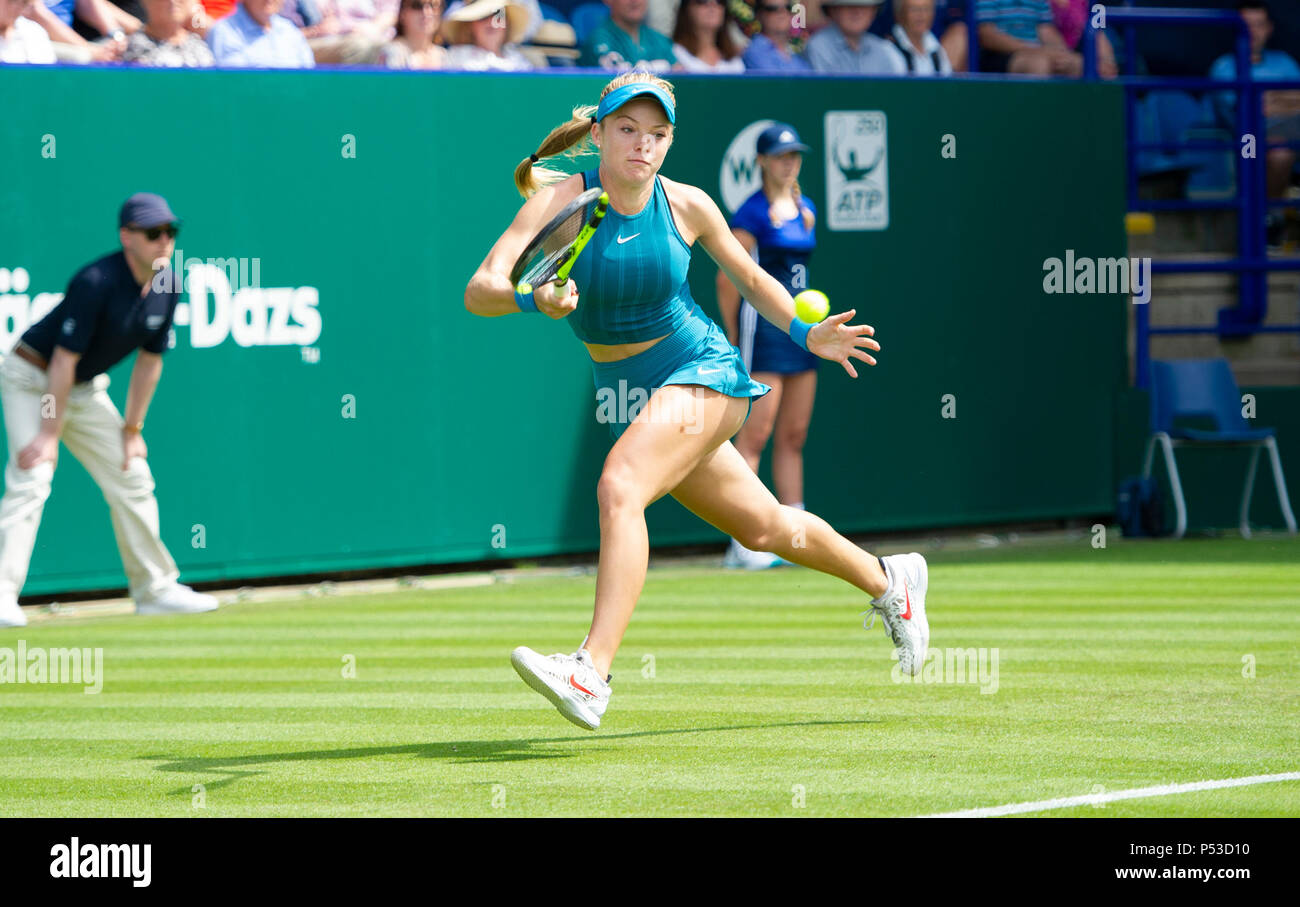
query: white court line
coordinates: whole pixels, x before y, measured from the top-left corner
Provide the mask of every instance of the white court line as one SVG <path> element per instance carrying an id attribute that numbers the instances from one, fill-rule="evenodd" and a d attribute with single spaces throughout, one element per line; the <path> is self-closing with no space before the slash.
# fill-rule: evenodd
<path id="1" fill-rule="evenodd" d="M 1276 782 L 1300 780 L 1300 771 L 1277 774 L 1179 784 L 1168 784 L 1135 789 L 989 807 L 960 810 L 952 812 L 925 816 L 920 818 L 937 818 L 994 817 L 1087 805 L 1096 805 L 1119 800 L 1164 796 L 1208 790 L 1237 787 Z"/>

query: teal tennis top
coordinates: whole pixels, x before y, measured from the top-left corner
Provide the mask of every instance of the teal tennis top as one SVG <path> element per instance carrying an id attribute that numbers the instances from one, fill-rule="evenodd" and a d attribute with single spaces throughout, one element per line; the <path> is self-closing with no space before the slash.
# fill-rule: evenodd
<path id="1" fill-rule="evenodd" d="M 566 319 L 577 337 L 586 343 L 607 344 L 635 343 L 672 334 L 697 307 L 687 282 L 691 250 L 677 229 L 662 182 L 656 174 L 653 195 L 640 213 L 627 217 L 610 208 L 570 272 L 580 294 L 577 309 Z M 598 168 L 583 173 L 585 189 L 600 186 Z"/>

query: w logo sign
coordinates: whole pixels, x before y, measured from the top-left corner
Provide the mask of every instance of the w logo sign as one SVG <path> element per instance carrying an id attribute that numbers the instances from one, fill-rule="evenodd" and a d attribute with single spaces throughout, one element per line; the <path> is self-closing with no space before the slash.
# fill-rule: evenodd
<path id="1" fill-rule="evenodd" d="M 728 213 L 733 213 L 756 191 L 761 188 L 761 173 L 756 160 L 756 144 L 759 135 L 775 121 L 765 119 L 748 124 L 731 141 L 723 157 L 720 176 L 720 190 L 722 199 Z"/>

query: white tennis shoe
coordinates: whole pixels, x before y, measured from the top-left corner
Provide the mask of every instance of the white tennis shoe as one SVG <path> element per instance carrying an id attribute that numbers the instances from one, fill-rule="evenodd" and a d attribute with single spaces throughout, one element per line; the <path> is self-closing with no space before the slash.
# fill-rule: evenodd
<path id="1" fill-rule="evenodd" d="M 27 625 L 27 619 L 15 597 L 5 597 L 0 603 L 0 628 L 13 627 L 22 627 Z"/>
<path id="2" fill-rule="evenodd" d="M 544 657 L 530 648 L 521 646 L 512 651 L 511 662 L 520 677 L 533 689 L 544 696 L 572 723 L 589 730 L 598 729 L 612 693 L 608 680 L 599 676 L 587 651 L 582 648 L 572 655 L 556 654 Z"/>
<path id="3" fill-rule="evenodd" d="M 217 599 L 213 596 L 197 592 L 189 587 L 177 583 L 162 594 L 153 598 L 136 599 L 136 614 L 144 615 L 202 613 L 216 610 L 219 604 Z"/>
<path id="4" fill-rule="evenodd" d="M 889 586 L 884 594 L 870 603 L 871 607 L 864 614 L 870 614 L 869 622 L 864 618 L 864 629 L 870 629 L 876 615 L 880 616 L 886 632 L 896 646 L 901 672 L 914 676 L 920 673 L 927 655 L 929 639 L 929 627 L 925 607 L 925 600 L 928 584 L 928 566 L 923 556 L 914 552 L 907 554 L 893 555 L 882 558 Z"/>

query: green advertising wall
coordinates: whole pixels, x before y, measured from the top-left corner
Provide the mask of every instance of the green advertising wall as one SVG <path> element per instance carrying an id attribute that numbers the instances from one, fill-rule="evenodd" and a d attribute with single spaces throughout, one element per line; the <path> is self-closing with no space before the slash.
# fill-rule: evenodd
<path id="1" fill-rule="evenodd" d="M 116 207 L 134 190 L 162 192 L 186 223 L 177 244 L 186 258 L 257 260 L 261 289 L 236 298 L 223 316 L 218 292 L 186 293 L 192 324 L 180 324 L 146 428 L 166 540 L 190 581 L 586 551 L 598 546 L 595 486 L 611 437 L 597 421 L 589 362 L 567 326 L 534 316 L 476 319 L 463 309 L 464 285 L 521 202 L 510 181 L 514 166 L 578 103 L 594 103 L 604 79 L 583 75 L 514 76 L 361 72 L 236 72 L 1 68 L 0 342 L 7 344 L 82 264 L 117 248 Z M 846 532 L 1092 515 L 1113 510 L 1115 393 L 1124 385 L 1124 296 L 1045 294 L 1043 263 L 1051 257 L 1124 255 L 1121 103 L 1115 86 L 1074 84 L 679 77 L 678 134 L 662 173 L 722 197 L 723 170 L 742 179 L 752 163 L 728 144 L 758 119 L 788 120 L 810 145 L 800 184 L 821 212 L 809 283 L 877 327 L 881 364 L 855 380 L 825 362 L 806 454 L 807 504 Z M 122 586 L 123 580 L 103 499 L 65 450 L 34 555 L 26 594 Z M 827 198 L 827 111 L 884 113 L 886 158 L 863 192 Z M 721 535 L 668 499 L 649 511 L 653 544 L 721 541 Z M 889 217 L 885 229 L 830 230 L 833 211 L 851 218 L 864 198 Z M 690 275 L 695 298 L 714 315 L 714 264 L 698 252 Z M 130 361 L 113 371 L 112 397 L 123 405 Z"/>

